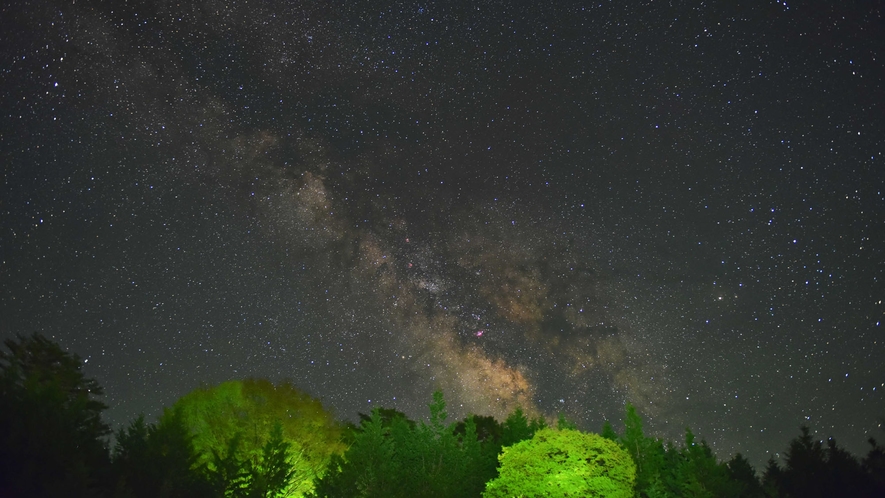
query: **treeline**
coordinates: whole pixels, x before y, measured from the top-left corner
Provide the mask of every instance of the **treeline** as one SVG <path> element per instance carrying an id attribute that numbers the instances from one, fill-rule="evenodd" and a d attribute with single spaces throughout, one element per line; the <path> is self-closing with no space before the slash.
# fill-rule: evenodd
<path id="1" fill-rule="evenodd" d="M 296 496 L 337 497 L 590 497 L 862 497 L 885 496 L 885 448 L 870 439 L 871 449 L 860 461 L 831 440 L 821 443 L 805 427 L 789 444 L 782 461 L 770 460 L 760 476 L 741 454 L 720 462 L 705 441 L 698 441 L 689 430 L 680 444 L 646 436 L 637 410 L 628 403 L 621 435 L 607 421 L 599 434 L 581 432 L 561 415 L 552 428 L 541 418 L 530 418 L 518 409 L 503 421 L 476 415 L 450 422 L 442 392 L 433 394 L 428 421 L 413 421 L 399 411 L 381 408 L 361 417 L 360 425 L 339 422 L 315 400 L 290 384 L 251 379 L 196 389 L 165 410 L 156 423 L 147 423 L 142 416 L 117 431 L 110 448 L 111 429 L 102 421 L 101 385 L 82 374 L 80 360 L 44 337 L 36 335 L 4 341 L 8 351 L 0 351 L 0 497 L 273 497 Z"/>

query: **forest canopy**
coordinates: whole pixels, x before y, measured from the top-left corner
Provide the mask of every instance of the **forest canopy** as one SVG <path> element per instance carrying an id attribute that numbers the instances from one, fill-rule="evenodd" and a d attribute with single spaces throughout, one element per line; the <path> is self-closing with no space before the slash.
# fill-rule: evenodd
<path id="1" fill-rule="evenodd" d="M 760 475 L 741 454 L 721 462 L 704 440 L 687 430 L 680 444 L 646 435 L 637 408 L 627 402 L 622 434 L 607 421 L 598 434 L 580 430 L 561 414 L 553 427 L 543 418 L 530 419 L 518 408 L 503 421 L 475 414 L 457 421 L 449 420 L 443 392 L 434 393 L 426 420 L 414 421 L 395 409 L 377 408 L 369 415 L 360 414 L 360 425 L 338 421 L 315 399 L 287 381 L 275 383 L 265 379 L 250 379 L 200 387 L 179 400 L 151 424 L 142 415 L 115 433 L 113 449 L 109 443 L 110 428 L 102 421 L 101 385 L 83 375 L 80 359 L 46 338 L 36 335 L 5 340 L 6 351 L 0 351 L 0 496 L 141 497 L 497 497 L 511 496 L 764 497 L 869 497 L 885 495 L 885 449 L 871 438 L 869 453 L 860 460 L 838 446 L 832 438 L 823 443 L 806 427 L 790 442 L 781 461 L 770 460 Z"/>

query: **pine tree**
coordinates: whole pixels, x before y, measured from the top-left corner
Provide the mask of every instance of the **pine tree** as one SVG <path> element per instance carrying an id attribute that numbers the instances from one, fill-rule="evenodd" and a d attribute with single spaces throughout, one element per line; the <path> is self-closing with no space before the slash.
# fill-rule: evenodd
<path id="1" fill-rule="evenodd" d="M 637 468 L 637 478 L 636 483 L 637 489 L 640 493 L 650 488 L 655 481 L 663 479 L 660 474 L 663 466 L 664 454 L 662 443 L 652 438 L 645 437 L 642 421 L 632 404 L 627 403 L 625 410 L 625 434 L 620 438 L 620 442 L 633 458 Z"/>
<path id="2" fill-rule="evenodd" d="M 38 334 L 27 337 L 20 336 L 3 341 L 9 351 L 0 351 L 0 470 L 0 492 L 15 496 L 81 496 L 96 493 L 110 462 L 104 438 L 111 430 L 101 419 L 101 413 L 108 407 L 94 398 L 103 394 L 101 385 L 82 374 L 80 358 L 63 351 L 57 344 Z"/>

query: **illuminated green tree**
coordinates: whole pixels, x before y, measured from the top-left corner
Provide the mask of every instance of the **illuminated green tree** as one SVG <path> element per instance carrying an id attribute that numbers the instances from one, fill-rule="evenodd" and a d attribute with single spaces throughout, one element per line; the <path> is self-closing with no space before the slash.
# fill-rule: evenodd
<path id="1" fill-rule="evenodd" d="M 624 435 L 620 438 L 620 442 L 633 458 L 637 468 L 637 489 L 643 494 L 649 489 L 659 487 L 664 465 L 664 456 L 665 452 L 663 442 L 655 438 L 647 437 L 644 433 L 642 420 L 632 403 L 627 403 L 625 410 L 625 428 Z"/>
<path id="2" fill-rule="evenodd" d="M 289 489 L 296 474 L 295 467 L 291 465 L 290 443 L 283 439 L 282 426 L 278 421 L 274 426 L 267 442 L 262 449 L 261 455 L 257 465 L 250 466 L 248 470 L 250 480 L 251 496 L 256 496 L 262 498 L 271 498 L 284 497 Z"/>
<path id="3" fill-rule="evenodd" d="M 284 490 L 277 492 L 282 496 L 298 496 L 312 490 L 314 482 L 325 470 L 332 456 L 345 450 L 341 442 L 342 428 L 317 400 L 286 382 L 275 384 L 263 379 L 248 379 L 243 381 L 229 381 L 213 387 L 199 388 L 179 400 L 174 408 L 181 411 L 185 426 L 193 437 L 193 445 L 198 455 L 197 466 L 204 466 L 213 477 L 217 489 L 228 496 L 251 496 L 262 489 L 271 497 L 278 491 L 266 491 L 286 475 L 288 483 Z M 278 426 L 279 440 L 273 440 Z"/>
<path id="4" fill-rule="evenodd" d="M 536 497 L 633 497 L 636 476 L 636 468 L 629 454 L 616 443 L 601 436 L 568 429 L 563 430 L 543 429 L 536 432 L 533 438 L 505 448 L 499 457 L 500 465 L 499 476 L 488 483 L 483 496 L 487 498 Z"/>

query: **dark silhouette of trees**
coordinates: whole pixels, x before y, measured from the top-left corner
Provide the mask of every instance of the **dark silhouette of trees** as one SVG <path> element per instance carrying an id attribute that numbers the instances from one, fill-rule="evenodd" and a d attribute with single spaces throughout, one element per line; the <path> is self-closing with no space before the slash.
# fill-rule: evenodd
<path id="1" fill-rule="evenodd" d="M 727 471 L 730 479 L 733 481 L 732 492 L 730 496 L 744 498 L 761 498 L 765 496 L 762 486 L 752 465 L 738 452 L 734 457 L 726 463 Z"/>
<path id="2" fill-rule="evenodd" d="M 885 496 L 885 447 L 879 446 L 877 442 L 873 437 L 868 440 L 871 447 L 867 455 L 862 462 L 862 466 L 864 470 L 870 477 L 873 496 Z"/>
<path id="3" fill-rule="evenodd" d="M 455 432 L 460 437 L 464 435 L 465 431 L 465 425 L 468 419 L 473 421 L 476 428 L 477 439 L 484 444 L 495 444 L 500 448 L 503 435 L 503 425 L 494 418 L 490 416 L 471 415 L 463 421 L 456 423 Z"/>
<path id="4" fill-rule="evenodd" d="M 204 467 L 197 465 L 198 455 L 194 449 L 191 436 L 184 425 L 180 411 L 166 409 L 166 413 L 157 424 L 146 424 L 142 414 L 126 428 L 118 430 L 112 461 L 111 495 L 118 498 L 204 497 L 215 496 Z"/>
<path id="5" fill-rule="evenodd" d="M 400 419 L 406 422 L 410 427 L 414 428 L 415 422 L 409 419 L 406 414 L 395 409 L 381 407 L 376 409 L 381 418 L 383 427 L 388 428 L 392 425 L 395 420 Z M 357 413 L 361 424 L 370 421 L 375 412 L 371 415 L 367 415 L 363 413 Z"/>
<path id="6" fill-rule="evenodd" d="M 100 494 L 100 487 L 108 467 L 108 451 L 104 438 L 111 430 L 101 419 L 101 413 L 107 406 L 94 398 L 102 395 L 102 390 L 96 381 L 82 375 L 80 357 L 65 352 L 56 344 L 40 335 L 4 340 L 7 351 L 0 352 L 0 496 L 92 496 Z"/>
<path id="7" fill-rule="evenodd" d="M 763 485 L 768 496 L 821 498 L 834 496 L 847 497 L 865 497 L 882 496 L 882 449 L 871 440 L 873 447 L 862 463 L 849 453 L 838 446 L 835 440 L 831 438 L 827 440 L 826 445 L 821 441 L 813 438 L 808 427 L 802 426 L 800 430 L 801 434 L 790 442 L 786 454 L 783 468 L 774 459 L 770 460 L 763 478 Z"/>

